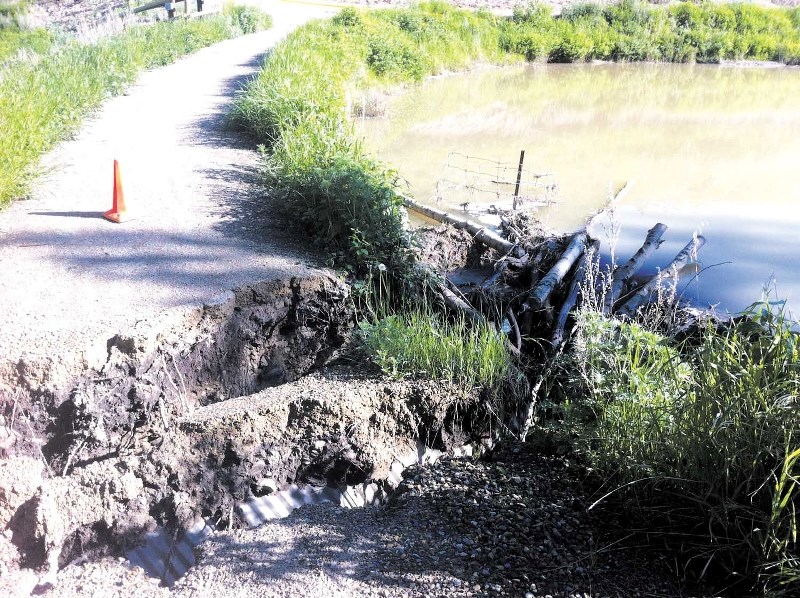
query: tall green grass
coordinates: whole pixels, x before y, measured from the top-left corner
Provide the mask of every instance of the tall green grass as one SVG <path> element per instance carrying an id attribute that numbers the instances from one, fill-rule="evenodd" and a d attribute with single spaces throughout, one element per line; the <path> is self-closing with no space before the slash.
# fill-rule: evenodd
<path id="1" fill-rule="evenodd" d="M 572 358 L 583 384 L 578 403 L 592 413 L 584 432 L 591 461 L 626 500 L 626 505 L 645 526 L 651 538 L 660 536 L 681 547 L 695 571 L 733 574 L 752 583 L 755 579 L 771 593 L 800 591 L 796 512 L 800 502 L 796 484 L 800 470 L 800 337 L 782 310 L 768 303 L 756 304 L 745 317 L 728 325 L 710 326 L 695 339 L 677 344 L 638 325 L 609 320 L 593 312 L 583 312 L 577 324 L 578 335 Z"/>
<path id="2" fill-rule="evenodd" d="M 37 60 L 10 60 L 0 66 L 0 157 L 0 206 L 25 195 L 36 173 L 39 157 L 58 142 L 68 137 L 78 129 L 85 116 L 97 107 L 107 98 L 120 93 L 133 82 L 142 70 L 167 64 L 190 52 L 251 30 L 264 19 L 252 10 L 230 9 L 223 14 L 209 18 L 164 22 L 146 26 L 132 26 L 121 34 L 88 44 L 72 39 L 50 47 L 43 47 Z"/>
<path id="3" fill-rule="evenodd" d="M 392 271 L 405 271 L 410 261 L 407 236 L 403 230 L 401 203 L 397 194 L 395 174 L 367 155 L 355 137 L 346 107 L 347 93 L 375 86 L 417 81 L 426 75 L 464 68 L 476 60 L 495 62 L 505 60 L 499 48 L 496 21 L 491 15 L 458 11 L 440 2 L 403 10 L 356 11 L 348 8 L 329 21 L 312 23 L 295 32 L 269 55 L 258 78 L 251 84 L 232 112 L 235 120 L 253 133 L 264 148 L 267 181 L 274 194 L 285 201 L 289 209 L 330 251 L 334 261 L 361 274 L 382 263 Z"/>
<path id="4" fill-rule="evenodd" d="M 483 387 L 489 388 L 499 385 L 508 376 L 511 366 L 511 358 L 504 336 L 499 334 L 490 323 L 475 324 L 461 319 L 451 321 L 428 310 L 417 308 L 405 312 L 384 317 L 371 324 L 362 321 L 361 332 L 370 357 L 386 374 L 396 377 L 415 376 L 451 382 L 468 389 Z"/>

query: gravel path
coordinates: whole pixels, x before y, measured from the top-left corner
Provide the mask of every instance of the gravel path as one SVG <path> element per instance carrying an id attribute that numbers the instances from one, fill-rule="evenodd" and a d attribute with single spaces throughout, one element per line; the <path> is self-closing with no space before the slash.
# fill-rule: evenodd
<path id="1" fill-rule="evenodd" d="M 36 187 L 31 201 L 20 201 L 0 214 L 0 399 L 4 382 L 2 374 L 16 378 L 18 368 L 49 370 L 48 377 L 69 376 L 71 358 L 77 366 L 101 364 L 105 360 L 107 340 L 135 325 L 200 304 L 244 283 L 302 275 L 307 271 L 306 259 L 269 216 L 258 182 L 259 157 L 251 142 L 226 129 L 223 117 L 241 84 L 256 72 L 266 51 L 296 26 L 312 18 L 331 15 L 332 8 L 274 1 L 262 2 L 275 19 L 271 30 L 214 45 L 165 68 L 145 73 L 127 94 L 108 101 L 73 140 L 63 144 L 42 159 L 46 175 Z M 126 201 L 137 219 L 121 225 L 109 223 L 99 215 L 112 206 L 112 163 L 116 157 L 120 162 Z M 52 356 L 60 356 L 54 367 L 41 366 Z"/>
<path id="2" fill-rule="evenodd" d="M 577 484 L 567 459 L 539 455 L 530 445 L 513 444 L 496 454 L 491 462 L 444 458 L 435 465 L 408 469 L 405 481 L 387 506 L 350 510 L 328 505 L 301 508 L 284 520 L 270 522 L 258 528 L 214 533 L 199 549 L 199 562 L 171 591 L 154 586 L 141 571 L 115 559 L 63 569 L 51 594 L 64 598 L 83 595 L 126 596 L 134 590 L 141 596 L 205 597 L 287 597 L 300 596 L 347 597 L 510 596 L 532 598 L 570 598 L 642 596 L 671 597 L 683 595 L 659 566 L 604 538 L 602 520 L 610 515 L 586 511 L 589 500 Z"/>

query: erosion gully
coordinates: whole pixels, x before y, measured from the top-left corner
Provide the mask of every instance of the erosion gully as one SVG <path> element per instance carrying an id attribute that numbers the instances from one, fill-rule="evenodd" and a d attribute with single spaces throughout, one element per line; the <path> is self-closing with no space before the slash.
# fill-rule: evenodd
<path id="1" fill-rule="evenodd" d="M 401 470 L 411 463 L 435 458 L 439 451 L 467 445 L 473 436 L 470 416 L 447 409 L 460 391 L 424 381 L 389 381 L 337 360 L 355 319 L 346 284 L 323 271 L 308 278 L 266 281 L 244 287 L 218 303 L 191 310 L 169 326 L 107 339 L 107 361 L 99 371 L 76 371 L 68 388 L 43 385 L 47 374 L 37 370 L 35 385 L 24 362 L 3 369 L 8 373 L 0 383 L 0 527 L 12 530 L 11 538 L 0 539 L 4 553 L 18 555 L 14 566 L 54 572 L 74 560 L 124 554 L 169 585 L 193 564 L 192 548 L 213 529 L 235 525 L 256 525 L 306 504 L 327 501 L 354 506 L 382 500 L 400 480 Z"/>

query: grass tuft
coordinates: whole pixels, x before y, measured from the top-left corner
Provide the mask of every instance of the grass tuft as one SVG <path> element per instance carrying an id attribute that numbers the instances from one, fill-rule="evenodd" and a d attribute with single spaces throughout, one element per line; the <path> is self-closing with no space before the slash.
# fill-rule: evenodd
<path id="1" fill-rule="evenodd" d="M 511 366 L 511 359 L 504 336 L 499 334 L 489 322 L 477 325 L 462 319 L 451 321 L 423 309 L 412 309 L 403 313 L 387 316 L 372 324 L 362 322 L 360 326 L 365 345 L 372 360 L 388 375 L 399 378 L 407 376 L 423 377 L 451 382 L 468 389 L 483 387 L 490 388 L 497 386 L 508 376 Z"/>

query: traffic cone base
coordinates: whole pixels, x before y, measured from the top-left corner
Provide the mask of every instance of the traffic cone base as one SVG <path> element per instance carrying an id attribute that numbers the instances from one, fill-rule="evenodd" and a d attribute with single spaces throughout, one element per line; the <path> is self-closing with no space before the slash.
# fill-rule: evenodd
<path id="1" fill-rule="evenodd" d="M 103 213 L 103 217 L 110 221 L 117 223 L 121 223 L 128 219 L 127 209 L 126 211 L 118 160 L 114 160 L 114 172 L 113 201 L 112 208 Z"/>
<path id="2" fill-rule="evenodd" d="M 122 214 L 118 212 L 113 208 L 103 213 L 103 217 L 108 220 L 117 223 L 123 222 Z"/>

